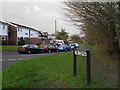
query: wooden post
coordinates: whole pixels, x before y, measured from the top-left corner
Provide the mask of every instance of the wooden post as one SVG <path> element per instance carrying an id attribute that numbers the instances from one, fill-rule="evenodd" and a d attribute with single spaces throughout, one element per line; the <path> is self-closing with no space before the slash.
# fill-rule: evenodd
<path id="1" fill-rule="evenodd" d="M 90 50 L 85 51 L 87 52 L 86 63 L 87 69 L 86 67 L 87 75 L 86 77 L 87 81 L 88 86 L 91 82 L 91 77 L 90 68 L 91 70 L 90 65 Z"/>
<path id="2" fill-rule="evenodd" d="M 77 67 L 76 64 L 76 57 L 75 50 L 77 49 L 74 49 L 73 52 L 73 73 L 75 77 L 77 72 L 76 67 Z"/>

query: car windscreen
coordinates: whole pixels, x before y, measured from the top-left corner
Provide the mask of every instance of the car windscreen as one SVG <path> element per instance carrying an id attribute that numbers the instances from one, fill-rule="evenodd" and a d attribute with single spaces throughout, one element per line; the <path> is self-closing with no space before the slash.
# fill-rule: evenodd
<path id="1" fill-rule="evenodd" d="M 49 46 L 47 45 L 42 46 L 45 48 Z"/>
<path id="2" fill-rule="evenodd" d="M 28 47 L 30 45 L 24 45 L 21 47 Z"/>

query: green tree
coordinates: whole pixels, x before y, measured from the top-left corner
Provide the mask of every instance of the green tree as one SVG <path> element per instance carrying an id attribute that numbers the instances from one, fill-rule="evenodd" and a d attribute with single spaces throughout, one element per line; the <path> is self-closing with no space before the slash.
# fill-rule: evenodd
<path id="1" fill-rule="evenodd" d="M 57 39 L 64 40 L 65 43 L 67 43 L 68 34 L 64 28 L 61 28 L 60 31 L 57 32 L 56 37 Z"/>
<path id="2" fill-rule="evenodd" d="M 23 37 L 20 37 L 20 39 L 18 43 L 20 45 L 24 45 L 25 43 L 25 41 Z"/>
<path id="3" fill-rule="evenodd" d="M 67 39 L 69 39 L 74 42 L 79 43 L 83 43 L 82 39 L 79 37 L 79 35 L 74 34 L 72 35 Z"/>

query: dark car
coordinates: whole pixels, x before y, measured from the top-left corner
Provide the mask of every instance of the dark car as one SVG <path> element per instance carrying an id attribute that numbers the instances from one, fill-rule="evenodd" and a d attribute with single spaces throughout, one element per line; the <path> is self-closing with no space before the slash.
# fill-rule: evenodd
<path id="1" fill-rule="evenodd" d="M 55 52 L 57 51 L 58 53 L 59 50 L 56 45 L 52 44 L 45 44 L 40 46 L 42 47 L 40 48 L 43 48 L 44 52 L 50 52 L 48 53 Z"/>
<path id="2" fill-rule="evenodd" d="M 29 53 L 27 54 L 35 53 L 39 53 L 44 52 L 42 51 L 44 50 L 39 47 L 35 45 L 24 45 L 20 47 L 18 47 L 18 52 L 21 53 Z"/>

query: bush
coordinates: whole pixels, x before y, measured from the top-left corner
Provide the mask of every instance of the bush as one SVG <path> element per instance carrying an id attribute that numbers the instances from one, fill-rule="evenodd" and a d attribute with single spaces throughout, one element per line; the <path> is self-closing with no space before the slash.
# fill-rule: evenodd
<path id="1" fill-rule="evenodd" d="M 19 42 L 17 43 L 20 45 L 24 45 L 25 43 L 25 41 L 23 37 L 21 37 Z"/>

